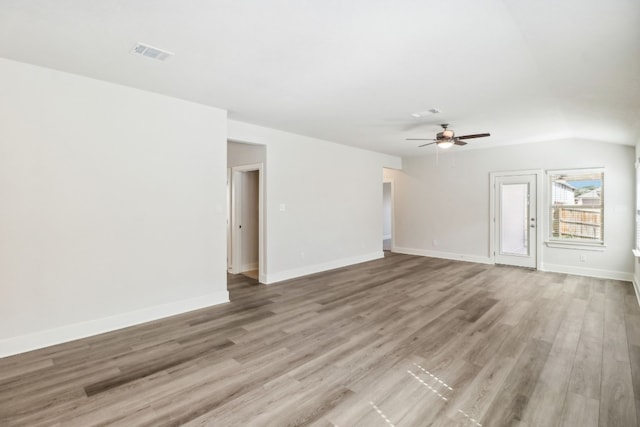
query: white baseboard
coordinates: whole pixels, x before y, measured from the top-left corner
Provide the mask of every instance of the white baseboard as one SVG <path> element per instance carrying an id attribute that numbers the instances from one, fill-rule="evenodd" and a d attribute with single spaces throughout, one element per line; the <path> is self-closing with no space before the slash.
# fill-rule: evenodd
<path id="1" fill-rule="evenodd" d="M 383 240 L 389 240 L 393 237 L 392 236 L 390 233 L 389 235 L 385 235 L 383 236 Z"/>
<path id="2" fill-rule="evenodd" d="M 636 294 L 640 302 L 640 287 L 634 280 L 633 273 L 606 270 L 594 269 L 543 263 L 541 267 L 541 271 L 553 272 L 593 277 L 600 278 L 633 282 L 636 287 Z M 391 252 L 413 255 L 464 261 L 487 264 L 494 264 L 493 260 L 489 257 L 426 250 L 422 249 L 399 247 L 393 247 Z"/>
<path id="3" fill-rule="evenodd" d="M 569 274 L 599 278 L 633 282 L 633 273 L 616 271 L 586 268 L 572 266 L 543 263 L 541 267 L 541 271 Z"/>
<path id="4" fill-rule="evenodd" d="M 254 263 L 250 263 L 242 265 L 240 270 L 243 272 L 249 271 L 256 270 L 260 267 L 259 266 L 258 262 L 252 262 Z"/>
<path id="5" fill-rule="evenodd" d="M 404 254 L 430 257 L 437 258 L 454 260 L 478 263 L 487 264 L 494 264 L 490 257 L 479 256 L 475 255 L 459 254 L 453 253 L 411 248 L 393 246 L 392 252 L 400 253 Z"/>
<path id="6" fill-rule="evenodd" d="M 385 257 L 383 251 L 346 258 L 335 260 L 325 263 L 312 265 L 271 274 L 267 274 L 266 279 L 264 283 L 270 284 L 303 276 L 329 270 L 378 259 Z"/>
<path id="7" fill-rule="evenodd" d="M 223 303 L 229 302 L 229 296 L 227 291 L 221 291 L 190 299 L 179 301 L 98 319 L 73 324 L 6 339 L 0 340 L 0 358 L 54 345 L 103 333 L 195 310 Z"/>

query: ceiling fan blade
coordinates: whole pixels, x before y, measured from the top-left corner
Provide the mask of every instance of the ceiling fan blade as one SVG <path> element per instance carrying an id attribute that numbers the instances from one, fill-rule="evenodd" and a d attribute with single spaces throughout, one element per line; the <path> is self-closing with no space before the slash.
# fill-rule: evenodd
<path id="1" fill-rule="evenodd" d="M 430 145 L 435 144 L 435 142 L 432 142 L 424 144 L 417 146 L 420 147 L 424 147 Z"/>
<path id="2" fill-rule="evenodd" d="M 456 139 L 461 139 L 461 140 L 465 139 L 469 139 L 476 138 L 486 137 L 490 136 L 490 133 L 482 133 L 480 134 L 475 134 L 460 136 L 456 137 Z"/>
<path id="3" fill-rule="evenodd" d="M 429 138 L 406 138 L 406 140 L 424 141 L 436 141 L 435 139 Z"/>
<path id="4" fill-rule="evenodd" d="M 467 143 L 458 139 L 459 138 L 455 138 L 454 140 L 454 144 L 457 145 L 461 146 L 466 145 L 467 145 Z"/>

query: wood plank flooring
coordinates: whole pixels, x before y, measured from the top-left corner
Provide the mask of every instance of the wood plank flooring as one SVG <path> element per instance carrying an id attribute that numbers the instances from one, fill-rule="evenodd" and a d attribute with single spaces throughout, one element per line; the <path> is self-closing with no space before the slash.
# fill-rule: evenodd
<path id="1" fill-rule="evenodd" d="M 0 426 L 83 426 L 106 425 L 139 426 L 403 426 L 640 426 L 640 312 L 630 283 L 389 253 L 384 259 L 266 286 L 244 276 L 229 276 L 230 303 L 0 360 Z"/>

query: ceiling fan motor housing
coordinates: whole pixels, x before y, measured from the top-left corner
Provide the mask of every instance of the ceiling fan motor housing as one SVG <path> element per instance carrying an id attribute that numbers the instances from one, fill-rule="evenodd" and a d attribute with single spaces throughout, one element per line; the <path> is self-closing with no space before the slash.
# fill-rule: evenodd
<path id="1" fill-rule="evenodd" d="M 454 132 L 451 130 L 446 129 L 446 130 L 437 133 L 436 138 L 438 140 L 449 140 L 454 138 Z"/>

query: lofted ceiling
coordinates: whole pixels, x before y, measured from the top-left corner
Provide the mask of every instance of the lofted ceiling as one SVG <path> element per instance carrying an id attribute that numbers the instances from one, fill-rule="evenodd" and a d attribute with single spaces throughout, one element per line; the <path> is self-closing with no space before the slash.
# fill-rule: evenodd
<path id="1" fill-rule="evenodd" d="M 423 155 L 435 147 L 417 148 L 417 143 L 404 138 L 433 137 L 441 123 L 450 123 L 457 134 L 491 132 L 492 137 L 473 140 L 463 149 L 567 138 L 583 138 L 633 146 L 640 136 L 640 2 L 636 0 L 349 0 L 165 0 L 149 1 L 113 0 L 1 0 L 0 5 L 0 56 L 181 98 L 228 110 L 229 118 L 396 155 Z M 129 53 L 137 41 L 176 53 L 164 63 Z M 414 119 L 410 113 L 438 108 L 441 113 Z"/>

